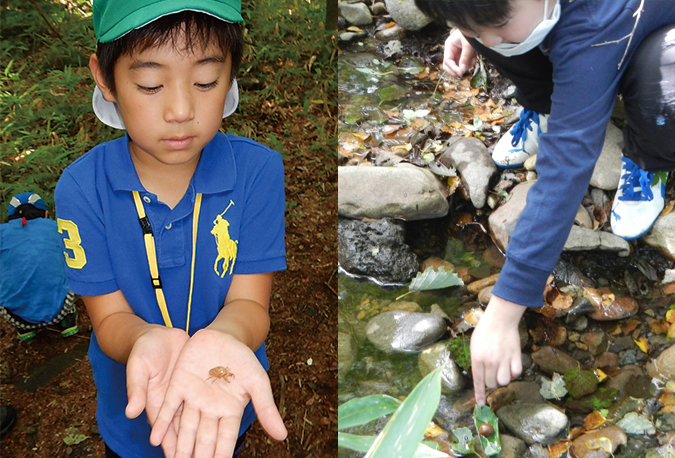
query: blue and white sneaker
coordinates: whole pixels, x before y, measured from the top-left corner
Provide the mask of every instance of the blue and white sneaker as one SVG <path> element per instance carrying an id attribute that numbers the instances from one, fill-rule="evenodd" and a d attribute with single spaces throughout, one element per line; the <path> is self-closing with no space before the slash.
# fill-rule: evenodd
<path id="1" fill-rule="evenodd" d="M 638 239 L 649 231 L 664 208 L 665 202 L 665 183 L 667 179 L 667 172 L 647 172 L 642 169 L 630 159 L 623 157 L 621 179 L 613 202 L 610 221 L 613 234 L 628 240 Z"/>
<path id="2" fill-rule="evenodd" d="M 525 161 L 531 156 L 536 154 L 538 150 L 539 136 L 547 131 L 547 125 L 548 115 L 540 114 L 530 110 L 523 109 L 520 114 L 520 119 L 513 126 L 496 144 L 492 154 L 492 157 L 496 165 L 501 168 L 515 168 L 522 167 Z"/>

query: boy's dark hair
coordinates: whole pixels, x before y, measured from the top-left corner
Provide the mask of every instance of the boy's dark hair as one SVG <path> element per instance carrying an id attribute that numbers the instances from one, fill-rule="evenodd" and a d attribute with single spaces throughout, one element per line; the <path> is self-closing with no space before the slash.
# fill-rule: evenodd
<path id="1" fill-rule="evenodd" d="M 35 207 L 35 206 L 29 203 L 27 203 L 18 206 L 12 215 L 8 217 L 8 221 L 24 217 L 28 220 L 30 220 L 38 218 L 42 218 L 46 217 L 46 211 Z"/>
<path id="2" fill-rule="evenodd" d="M 423 13 L 437 21 L 444 23 L 449 22 L 460 29 L 472 31 L 476 26 L 482 27 L 493 26 L 502 22 L 510 16 L 512 9 L 510 0 L 415 0 L 417 6 Z"/>
<path id="3" fill-rule="evenodd" d="M 234 80 L 240 66 L 243 54 L 243 37 L 239 24 L 229 23 L 204 13 L 193 11 L 183 11 L 161 17 L 138 29 L 133 30 L 117 39 L 111 42 L 103 43 L 98 42 L 96 52 L 105 83 L 115 95 L 114 65 L 121 56 L 144 51 L 149 48 L 169 42 L 175 47 L 180 35 L 185 31 L 185 50 L 191 52 L 199 45 L 203 50 L 211 43 L 216 43 L 225 56 L 230 55 L 231 59 L 230 82 Z"/>

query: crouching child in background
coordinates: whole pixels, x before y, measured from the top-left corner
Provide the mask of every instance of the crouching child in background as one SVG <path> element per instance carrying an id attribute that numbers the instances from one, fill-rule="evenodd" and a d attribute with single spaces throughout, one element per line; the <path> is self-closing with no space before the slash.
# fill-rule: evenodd
<path id="1" fill-rule="evenodd" d="M 61 330 L 62 336 L 66 337 L 78 333 L 77 312 L 74 302 L 74 295 L 70 292 L 64 264 L 60 238 L 56 222 L 48 217 L 47 207 L 39 195 L 31 192 L 26 192 L 14 196 L 9 203 L 8 212 L 8 222 L 0 225 L 0 315 L 16 328 L 20 340 L 27 341 L 36 336 L 36 330 L 48 326 L 54 326 Z"/>

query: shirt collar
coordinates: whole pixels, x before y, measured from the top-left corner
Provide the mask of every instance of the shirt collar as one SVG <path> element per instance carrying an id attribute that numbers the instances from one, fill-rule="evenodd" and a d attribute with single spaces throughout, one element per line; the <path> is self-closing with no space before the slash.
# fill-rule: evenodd
<path id="1" fill-rule="evenodd" d="M 227 136 L 219 132 L 204 148 L 192 180 L 195 192 L 205 194 L 214 194 L 233 190 L 236 180 L 236 165 L 233 148 Z M 118 139 L 111 141 L 106 149 L 104 158 L 107 177 L 114 191 L 144 191 L 143 187 L 131 159 L 129 148 L 129 137 L 127 135 Z"/>

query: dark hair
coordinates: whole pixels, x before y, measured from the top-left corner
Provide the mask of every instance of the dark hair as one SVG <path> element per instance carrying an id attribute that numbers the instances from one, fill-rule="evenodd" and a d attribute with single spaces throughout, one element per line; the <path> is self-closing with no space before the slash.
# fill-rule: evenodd
<path id="1" fill-rule="evenodd" d="M 12 215 L 8 217 L 8 221 L 12 221 L 11 220 L 25 217 L 28 220 L 30 220 L 38 218 L 42 218 L 46 217 L 46 211 L 38 208 L 33 205 L 29 203 L 25 203 L 18 206 Z"/>
<path id="2" fill-rule="evenodd" d="M 509 0 L 415 0 L 417 6 L 423 13 L 437 21 L 445 23 L 449 22 L 460 29 L 467 30 L 473 30 L 477 26 L 481 27 L 492 26 L 501 22 L 509 17 L 512 10 L 512 6 Z"/>
<path id="3" fill-rule="evenodd" d="M 115 95 L 114 65 L 121 56 L 139 52 L 169 42 L 175 49 L 178 40 L 184 32 L 185 36 L 185 50 L 191 52 L 199 45 L 203 50 L 210 44 L 215 42 L 225 56 L 230 55 L 231 59 L 230 81 L 234 80 L 240 66 L 243 54 L 243 38 L 240 25 L 226 22 L 208 14 L 192 11 L 183 11 L 161 17 L 138 29 L 135 29 L 111 42 L 105 43 L 98 42 L 96 52 L 105 83 Z"/>

